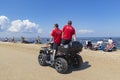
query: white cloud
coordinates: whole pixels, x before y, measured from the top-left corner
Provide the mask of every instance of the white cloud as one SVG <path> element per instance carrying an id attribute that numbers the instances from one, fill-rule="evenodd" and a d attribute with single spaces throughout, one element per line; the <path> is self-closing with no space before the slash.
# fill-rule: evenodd
<path id="1" fill-rule="evenodd" d="M 6 30 L 9 26 L 9 19 L 5 16 L 0 16 L 0 31 L 2 31 Z"/>
<path id="2" fill-rule="evenodd" d="M 8 31 L 13 32 L 18 32 L 22 29 L 23 25 L 22 21 L 20 20 L 14 20 L 16 21 L 12 21 L 11 24 L 10 28 L 8 28 Z"/>
<path id="3" fill-rule="evenodd" d="M 38 24 L 35 23 L 30 21 L 31 20 L 25 19 L 27 20 L 22 20 L 18 19 L 18 20 L 9 21 L 9 18 L 5 16 L 0 16 L 0 31 L 4 32 L 8 32 L 6 31 L 11 32 L 19 32 L 17 33 L 22 32 L 30 33 L 28 32 L 35 33 L 42 33 L 43 31 Z"/>
<path id="4" fill-rule="evenodd" d="M 42 29 L 38 29 L 38 33 L 43 33 L 43 30 Z"/>
<path id="5" fill-rule="evenodd" d="M 78 33 L 83 34 L 94 33 L 94 31 L 92 30 L 82 29 L 78 31 Z"/>
<path id="6" fill-rule="evenodd" d="M 13 32 L 39 32 L 36 30 L 40 29 L 39 28 L 38 29 L 39 25 L 28 20 L 22 20 L 24 21 L 20 20 L 14 20 L 16 21 L 12 21 L 11 24 L 10 29 L 9 27 L 8 31 Z"/>

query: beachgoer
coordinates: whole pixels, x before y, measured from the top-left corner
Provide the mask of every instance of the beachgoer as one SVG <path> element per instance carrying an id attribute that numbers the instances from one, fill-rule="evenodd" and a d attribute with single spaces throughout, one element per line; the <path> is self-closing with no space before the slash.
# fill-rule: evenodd
<path id="1" fill-rule="evenodd" d="M 41 44 L 40 37 L 39 35 L 36 39 L 36 44 Z"/>
<path id="2" fill-rule="evenodd" d="M 104 47 L 102 39 L 101 41 L 96 41 L 98 42 L 94 45 L 93 50 L 103 50 Z"/>
<path id="3" fill-rule="evenodd" d="M 113 51 L 111 50 L 115 47 L 114 43 L 110 44 L 108 43 L 105 49 L 105 51 L 109 51 L 107 52 L 111 51 Z"/>
<path id="4" fill-rule="evenodd" d="M 21 38 L 21 43 L 24 43 L 25 39 L 22 35 Z"/>
<path id="5" fill-rule="evenodd" d="M 62 30 L 59 29 L 59 25 L 58 24 L 54 24 L 54 29 L 52 31 L 50 41 L 51 43 L 52 39 L 54 39 L 53 50 L 53 56 L 51 61 L 54 62 L 54 58 L 56 54 L 57 49 L 58 51 L 58 46 L 60 46 L 61 42 Z"/>
<path id="6" fill-rule="evenodd" d="M 11 42 L 15 43 L 13 42 L 15 42 L 14 35 L 11 39 Z"/>
<path id="7" fill-rule="evenodd" d="M 86 43 L 86 48 L 92 49 L 92 42 L 90 41 L 88 41 L 87 45 Z"/>
<path id="8" fill-rule="evenodd" d="M 76 40 L 76 33 L 74 27 L 72 25 L 72 21 L 68 21 L 68 25 L 66 25 L 63 27 L 62 34 L 62 45 L 69 44 L 72 39 L 72 36 L 75 42 Z"/>
<path id="9" fill-rule="evenodd" d="M 103 42 L 104 41 L 97 41 L 97 45 L 102 46 Z"/>
<path id="10" fill-rule="evenodd" d="M 113 42 L 112 38 L 109 38 L 108 40 L 108 44 L 112 44 Z"/>

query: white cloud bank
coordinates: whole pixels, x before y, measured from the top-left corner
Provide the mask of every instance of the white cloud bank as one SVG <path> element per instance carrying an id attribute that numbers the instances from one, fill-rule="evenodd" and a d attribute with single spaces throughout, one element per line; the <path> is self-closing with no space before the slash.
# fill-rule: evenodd
<path id="1" fill-rule="evenodd" d="M 31 20 L 25 19 L 27 20 L 18 20 L 20 19 L 16 20 L 10 22 L 8 18 L 9 17 L 4 16 L 0 16 L 0 31 L 2 31 L 7 32 L 5 31 L 14 32 L 19 32 L 17 33 L 21 32 L 25 32 L 28 33 L 26 32 L 30 33 L 28 32 L 38 33 L 42 33 L 42 29 L 40 28 L 38 24 L 35 23 L 30 21 Z"/>
<path id="2" fill-rule="evenodd" d="M 0 16 L 0 31 L 2 31 L 6 30 L 9 26 L 9 19 L 5 16 Z"/>
<path id="3" fill-rule="evenodd" d="M 83 34 L 95 33 L 94 32 L 93 30 L 82 29 L 78 31 L 78 33 Z"/>

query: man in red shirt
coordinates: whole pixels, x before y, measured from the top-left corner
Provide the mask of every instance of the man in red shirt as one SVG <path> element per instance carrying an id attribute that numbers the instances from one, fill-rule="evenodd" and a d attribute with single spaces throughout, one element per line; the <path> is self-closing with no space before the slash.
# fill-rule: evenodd
<path id="1" fill-rule="evenodd" d="M 54 61 L 54 59 L 56 52 L 58 48 L 59 45 L 60 47 L 61 42 L 62 30 L 61 31 L 58 27 L 60 26 L 57 24 L 56 25 L 55 23 L 54 28 L 51 34 L 51 39 L 50 40 L 51 42 L 53 38 L 54 42 L 53 47 L 53 50 L 54 48 L 53 55 L 52 61 Z"/>
<path id="2" fill-rule="evenodd" d="M 66 25 L 63 27 L 62 36 L 62 43 L 63 45 L 68 44 L 70 44 L 68 43 L 72 40 L 72 36 L 75 42 L 76 40 L 76 33 L 74 27 L 72 25 L 72 21 L 68 21 L 68 25 Z"/>

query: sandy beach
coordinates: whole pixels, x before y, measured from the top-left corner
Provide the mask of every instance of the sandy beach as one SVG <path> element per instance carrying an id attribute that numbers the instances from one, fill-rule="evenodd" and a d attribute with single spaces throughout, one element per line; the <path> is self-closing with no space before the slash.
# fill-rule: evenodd
<path id="1" fill-rule="evenodd" d="M 81 68 L 77 69 L 71 69 L 68 74 L 61 74 L 59 73 L 54 69 L 48 66 L 47 67 L 43 67 L 39 65 L 38 60 L 39 51 L 41 47 L 41 46 L 45 46 L 42 44 L 38 45 L 34 44 L 28 44 L 14 43 L 0 42 L 0 80 L 120 80 L 120 50 L 113 52 L 94 51 L 84 49 L 80 54 L 82 57 L 84 62 Z"/>

